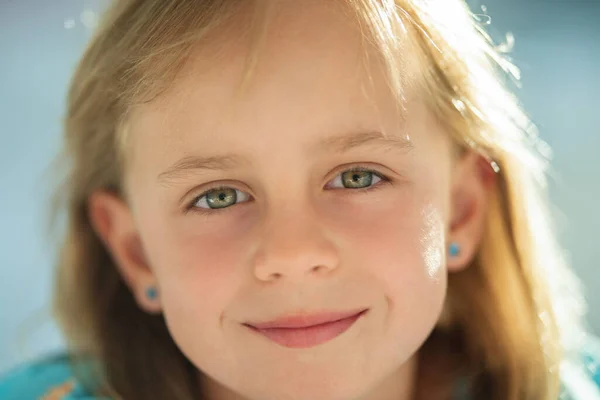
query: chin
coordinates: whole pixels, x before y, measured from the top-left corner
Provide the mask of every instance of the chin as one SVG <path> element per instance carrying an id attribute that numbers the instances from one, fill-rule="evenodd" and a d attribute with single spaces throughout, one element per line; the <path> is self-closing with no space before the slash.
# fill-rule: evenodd
<path id="1" fill-rule="evenodd" d="M 305 380 L 301 383 L 297 381 L 293 382 L 282 382 L 279 384 L 271 386 L 268 391 L 262 390 L 255 392 L 255 395 L 247 398 L 250 400 L 324 400 L 358 400 L 363 398 L 366 388 L 361 388 L 350 382 L 327 382 L 324 377 L 322 380 L 317 380 L 309 382 Z"/>

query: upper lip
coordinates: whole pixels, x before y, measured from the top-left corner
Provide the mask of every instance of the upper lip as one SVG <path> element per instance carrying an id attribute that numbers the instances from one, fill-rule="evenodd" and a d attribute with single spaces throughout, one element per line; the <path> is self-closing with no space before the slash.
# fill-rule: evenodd
<path id="1" fill-rule="evenodd" d="M 367 310 L 366 308 L 349 311 L 330 311 L 310 314 L 306 313 L 298 313 L 285 315 L 270 321 L 245 324 L 258 329 L 283 328 L 304 328 L 317 325 L 336 321 L 352 317 Z"/>

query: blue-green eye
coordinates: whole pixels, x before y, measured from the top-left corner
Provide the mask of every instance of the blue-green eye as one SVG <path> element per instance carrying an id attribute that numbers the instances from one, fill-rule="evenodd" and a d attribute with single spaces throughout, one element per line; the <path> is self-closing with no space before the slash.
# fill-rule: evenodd
<path id="1" fill-rule="evenodd" d="M 338 187 L 352 189 L 362 189 L 370 187 L 380 181 L 385 180 L 385 178 L 374 171 L 362 168 L 353 168 L 343 172 L 337 176 L 333 181 L 333 187 Z M 336 186 L 336 184 L 341 184 L 341 186 Z"/>
<path id="2" fill-rule="evenodd" d="M 219 209 L 226 208 L 241 202 L 248 201 L 250 196 L 246 193 L 236 189 L 225 187 L 209 190 L 196 198 L 192 206 L 196 208 L 209 209 Z"/>
<path id="3" fill-rule="evenodd" d="M 236 204 L 249 201 L 250 195 L 240 190 L 228 187 L 216 187 L 205 192 L 195 198 L 188 208 L 188 210 L 196 209 L 199 212 L 214 212 L 226 209 Z M 367 190 L 376 189 L 375 185 L 381 181 L 390 181 L 386 177 L 372 170 L 360 167 L 355 167 L 338 174 L 327 187 L 346 189 L 357 189 Z"/>

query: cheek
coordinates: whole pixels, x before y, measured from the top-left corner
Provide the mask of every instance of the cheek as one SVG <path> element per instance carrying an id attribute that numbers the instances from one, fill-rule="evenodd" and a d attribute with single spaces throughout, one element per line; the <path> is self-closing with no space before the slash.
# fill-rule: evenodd
<path id="1" fill-rule="evenodd" d="M 343 238 L 350 261 L 359 255 L 362 263 L 371 266 L 370 272 L 402 277 L 401 281 L 421 282 L 428 284 L 437 282 L 444 273 L 445 256 L 444 251 L 445 234 L 442 204 L 436 204 L 424 196 L 408 191 L 403 194 L 386 203 L 380 202 L 376 205 L 362 209 L 356 209 L 351 212 L 342 209 L 338 224 L 338 235 Z M 394 283 L 400 280 L 394 279 Z"/>
<path id="2" fill-rule="evenodd" d="M 157 219 L 153 227 L 146 227 L 145 232 L 160 232 L 160 234 L 152 233 L 145 236 L 145 244 L 155 274 L 164 291 L 172 288 L 174 292 L 185 292 L 203 296 L 213 294 L 217 297 L 224 296 L 234 290 L 240 282 L 242 265 L 239 259 L 243 254 L 244 239 L 252 223 L 242 215 L 237 214 L 233 217 L 215 218 L 206 218 L 191 214 L 174 218 Z M 229 219 L 232 223 L 225 223 Z"/>
<path id="3" fill-rule="evenodd" d="M 240 292 L 248 280 L 249 271 L 242 271 L 244 266 L 240 258 L 243 254 L 242 239 L 244 233 L 240 229 L 232 231 L 220 224 L 220 229 L 210 229 L 210 223 L 205 223 L 202 229 L 188 229 L 179 225 L 165 225 L 160 238 L 155 244 L 157 248 L 153 260 L 156 278 L 160 283 L 161 299 L 165 320 L 171 336 L 181 351 L 201 369 L 209 371 L 219 370 L 222 364 L 235 365 L 236 355 L 231 344 L 232 338 L 224 334 L 229 315 L 225 315 L 240 296 Z M 194 215 L 184 223 L 203 224 Z"/>
<path id="4" fill-rule="evenodd" d="M 445 243 L 445 224 L 442 216 L 442 212 L 431 203 L 426 203 L 420 211 L 421 216 L 420 237 L 420 247 L 425 268 L 429 277 L 435 280 L 440 280 L 440 275 L 445 276 L 446 272 L 444 267 L 446 262 Z"/>
<path id="5" fill-rule="evenodd" d="M 243 253 L 239 248 L 243 234 L 240 224 L 235 232 L 223 229 L 223 223 L 213 227 L 210 221 L 189 214 L 182 223 L 155 221 L 152 227 L 147 226 L 144 231 L 150 233 L 145 236 L 145 246 L 153 271 L 158 282 L 163 310 L 169 328 L 175 340 L 185 349 L 194 348 L 198 345 L 198 327 L 202 327 L 202 334 L 214 340 L 219 340 L 218 333 L 224 310 L 234 301 L 248 275 L 241 271 L 242 265 L 239 258 Z M 202 225 L 202 229 L 198 229 L 198 225 Z"/>
<path id="6" fill-rule="evenodd" d="M 415 341 L 434 325 L 441 311 L 446 291 L 446 281 L 443 208 L 441 204 L 436 204 L 425 196 L 408 191 L 399 197 L 388 207 L 379 207 L 356 214 L 357 218 L 346 224 L 339 230 L 344 233 L 346 240 L 346 250 L 343 261 L 351 264 L 356 270 L 360 270 L 365 282 L 370 282 L 378 291 L 382 292 L 397 330 L 402 328 L 405 336 L 413 328 Z"/>

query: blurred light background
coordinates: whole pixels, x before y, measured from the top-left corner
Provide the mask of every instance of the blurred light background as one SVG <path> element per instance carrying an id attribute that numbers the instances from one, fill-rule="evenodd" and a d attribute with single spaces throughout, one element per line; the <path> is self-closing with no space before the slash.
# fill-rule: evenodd
<path id="1" fill-rule="evenodd" d="M 95 20 L 95 14 L 106 5 L 106 0 L 0 0 L 0 329 L 0 373 L 22 362 L 62 349 L 64 342 L 51 318 L 48 301 L 52 282 L 52 262 L 55 251 L 45 235 L 46 229 L 49 181 L 43 174 L 58 148 L 66 87 L 74 67 L 88 39 Z M 470 0 L 473 12 L 491 15 L 490 31 L 497 39 L 510 31 L 516 39 L 511 57 L 521 69 L 523 88 L 517 92 L 527 110 L 554 151 L 555 180 L 551 184 L 551 197 L 559 212 L 560 237 L 574 267 L 585 285 L 590 309 L 589 322 L 592 330 L 600 334 L 600 244 L 596 243 L 600 226 L 600 213 L 596 208 L 600 201 L 600 26 L 600 0 Z"/>

